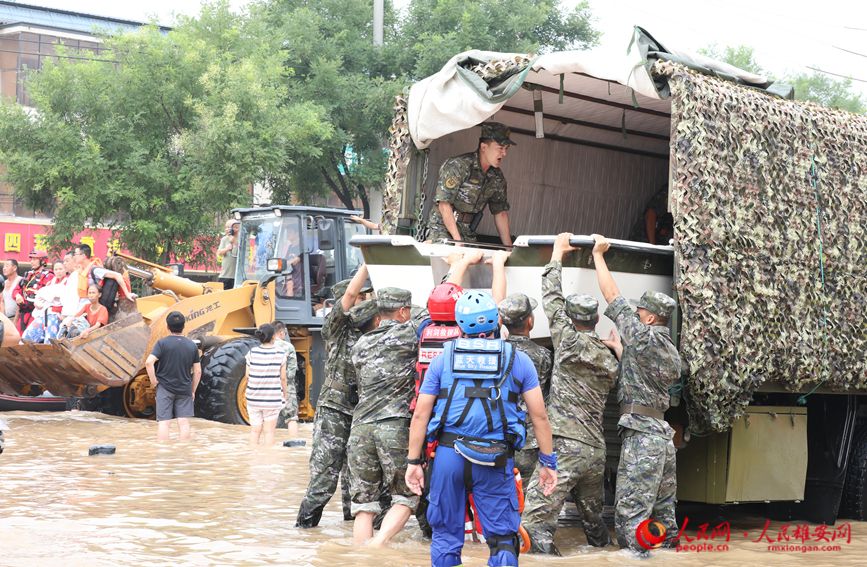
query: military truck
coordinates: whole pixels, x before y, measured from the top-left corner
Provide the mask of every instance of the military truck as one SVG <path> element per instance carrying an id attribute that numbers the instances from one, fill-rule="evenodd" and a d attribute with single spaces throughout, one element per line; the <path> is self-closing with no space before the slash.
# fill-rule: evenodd
<path id="1" fill-rule="evenodd" d="M 312 419 L 321 383 L 324 354 L 320 333 L 329 286 L 355 272 L 363 259 L 357 249 L 347 246 L 352 237 L 366 233 L 366 229 L 348 218 L 360 212 L 337 209 L 278 205 L 234 210 L 232 214 L 241 222 L 239 256 L 234 289 L 224 290 L 221 283 L 201 283 L 176 275 L 172 269 L 126 255 L 131 276 L 143 279 L 156 293 L 137 298 L 134 305 L 123 307 L 111 323 L 83 338 L 57 340 L 49 344 L 25 344 L 0 348 L 0 394 L 36 393 L 40 387 L 58 395 L 83 398 L 83 408 L 136 417 L 153 417 L 156 399 L 144 369 L 144 361 L 156 340 L 168 334 L 164 317 L 175 309 L 187 317 L 185 334 L 201 343 L 203 372 L 196 398 L 196 416 L 229 423 L 247 423 L 244 356 L 256 341 L 251 336 L 257 325 L 277 319 L 286 323 L 300 363 L 296 381 L 301 419 Z"/>
<path id="2" fill-rule="evenodd" d="M 867 358 L 867 282 L 863 265 L 867 265 L 867 118 L 791 100 L 791 89 L 719 62 L 668 49 L 638 27 L 627 40 L 629 50 L 551 53 L 540 56 L 472 51 L 454 56 L 440 72 L 411 86 L 408 96 L 399 97 L 391 130 L 389 172 L 384 193 L 383 236 L 358 237 L 352 242 L 364 252 L 374 286 L 399 285 L 412 288 L 415 303 L 421 303 L 446 270 L 445 257 L 459 249 L 449 242 L 425 242 L 425 223 L 435 197 L 438 168 L 447 157 L 476 150 L 480 123 L 489 120 L 509 125 L 514 146 L 501 167 L 507 180 L 514 248 L 506 268 L 509 289 L 540 299 L 542 266 L 549 260 L 554 235 L 565 230 L 576 234 L 572 244 L 583 247 L 564 264 L 564 291 L 592 293 L 606 306 L 596 286 L 589 234 L 600 233 L 616 239 L 607 260 L 625 297 L 635 301 L 646 288 L 674 293 L 680 306 L 673 323 L 687 372 L 672 395 L 677 404 L 666 416 L 685 435 L 678 456 L 679 500 L 717 504 L 769 502 L 769 513 L 831 523 L 840 513 L 862 520 L 867 514 Z M 675 238 L 662 246 L 631 241 L 632 228 L 643 220 L 646 204 L 667 185 Z M 619 452 L 614 405 L 607 416 L 610 478 Z M 490 288 L 491 269 L 483 264 L 471 269 L 465 287 Z M 479 226 L 484 251 L 497 247 L 497 231 L 488 213 Z M 533 339 L 545 343 L 550 340 L 540 304 Z M 604 335 L 612 323 L 603 317 L 599 330 Z"/>

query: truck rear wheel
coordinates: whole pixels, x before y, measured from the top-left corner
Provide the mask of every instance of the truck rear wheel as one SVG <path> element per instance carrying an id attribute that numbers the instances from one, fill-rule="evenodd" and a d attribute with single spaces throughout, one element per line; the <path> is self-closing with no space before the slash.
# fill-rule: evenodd
<path id="1" fill-rule="evenodd" d="M 245 356 L 253 346 L 257 345 L 258 341 L 252 338 L 242 338 L 229 341 L 218 346 L 205 356 L 203 363 L 202 378 L 196 394 L 196 415 L 208 419 L 233 424 L 248 424 L 246 406 L 244 400 L 244 391 L 246 386 L 245 373 L 246 365 Z"/>
<path id="2" fill-rule="evenodd" d="M 840 515 L 849 518 L 861 521 L 867 519 L 867 425 L 862 425 L 856 429 L 853 438 L 841 503 Z"/>

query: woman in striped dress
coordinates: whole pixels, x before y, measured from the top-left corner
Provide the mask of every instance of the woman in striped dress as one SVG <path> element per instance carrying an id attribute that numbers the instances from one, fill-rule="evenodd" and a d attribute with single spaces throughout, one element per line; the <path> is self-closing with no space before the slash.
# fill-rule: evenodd
<path id="1" fill-rule="evenodd" d="M 269 446 L 274 443 L 276 426 L 279 414 L 284 405 L 287 392 L 286 361 L 285 351 L 277 346 L 274 340 L 275 330 L 273 325 L 267 323 L 260 326 L 255 334 L 261 345 L 251 348 L 246 357 L 247 367 L 246 371 L 247 385 L 245 393 L 249 420 L 252 427 L 250 441 L 251 446 L 258 445 L 264 429 L 264 445 Z"/>

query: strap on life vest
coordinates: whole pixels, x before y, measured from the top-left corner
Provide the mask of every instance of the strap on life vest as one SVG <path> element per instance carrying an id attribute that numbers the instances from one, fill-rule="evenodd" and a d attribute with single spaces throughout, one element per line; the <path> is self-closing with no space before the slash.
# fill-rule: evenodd
<path id="1" fill-rule="evenodd" d="M 504 402 L 501 398 L 501 390 L 506 381 L 510 376 L 516 353 L 516 348 L 510 344 L 510 353 L 508 362 L 501 378 L 493 388 L 481 388 L 484 378 L 474 380 L 475 388 L 467 388 L 468 399 L 470 398 L 456 424 L 460 425 L 469 413 L 469 411 L 478 398 L 485 412 L 489 430 L 493 430 L 493 422 L 491 412 L 491 405 L 496 404 L 499 408 L 504 441 L 509 441 L 508 422 L 506 418 Z M 459 380 L 453 377 L 451 386 L 447 393 L 442 389 L 438 397 L 446 399 L 446 403 L 433 437 L 437 440 L 442 434 Z M 454 361 L 455 349 L 450 348 L 450 368 L 454 368 Z M 508 395 L 507 399 L 512 403 L 517 403 L 517 396 Z M 495 393 L 495 398 L 490 396 Z M 488 404 L 491 400 L 494 404 Z"/>

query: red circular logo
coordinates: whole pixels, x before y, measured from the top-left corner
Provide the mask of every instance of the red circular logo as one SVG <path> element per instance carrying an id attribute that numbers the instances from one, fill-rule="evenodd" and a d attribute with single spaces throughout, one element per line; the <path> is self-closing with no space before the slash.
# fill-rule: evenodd
<path id="1" fill-rule="evenodd" d="M 636 538 L 638 543 L 643 549 L 648 550 L 659 548 L 665 540 L 666 532 L 665 526 L 660 522 L 652 518 L 649 518 L 640 523 L 636 529 Z"/>

